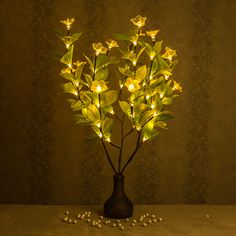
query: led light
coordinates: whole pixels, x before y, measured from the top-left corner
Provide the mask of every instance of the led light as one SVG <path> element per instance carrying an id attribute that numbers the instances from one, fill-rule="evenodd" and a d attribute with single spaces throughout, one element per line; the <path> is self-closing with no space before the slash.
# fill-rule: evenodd
<path id="1" fill-rule="evenodd" d="M 78 92 L 76 90 L 74 93 L 75 96 L 78 96 Z"/>
<path id="2" fill-rule="evenodd" d="M 149 99 L 151 97 L 148 95 L 146 95 L 146 99 Z"/>
<path id="3" fill-rule="evenodd" d="M 99 133 L 98 135 L 101 139 L 102 137 L 102 133 Z"/>
<path id="4" fill-rule="evenodd" d="M 136 128 L 139 132 L 141 129 L 141 127 L 140 126 L 136 126 Z"/>
<path id="5" fill-rule="evenodd" d="M 112 139 L 108 138 L 105 140 L 110 143 L 112 141 L 110 140 Z"/>
<path id="6" fill-rule="evenodd" d="M 133 66 L 136 66 L 136 63 L 138 62 L 134 61 L 133 62 Z"/>
<path id="7" fill-rule="evenodd" d="M 66 48 L 68 49 L 70 45 L 71 44 L 66 44 Z"/>
<path id="8" fill-rule="evenodd" d="M 132 108 L 134 105 L 133 103 L 130 104 Z"/>
<path id="9" fill-rule="evenodd" d="M 143 140 L 144 143 L 147 139 L 146 137 L 143 137 L 142 141 Z"/>
<path id="10" fill-rule="evenodd" d="M 99 122 L 97 122 L 96 126 L 100 128 L 101 127 L 101 123 Z"/>
<path id="11" fill-rule="evenodd" d="M 108 112 L 111 114 L 115 114 L 113 109 L 112 109 Z"/>
<path id="12" fill-rule="evenodd" d="M 153 77 L 151 74 L 149 77 L 150 80 L 154 78 Z"/>
<path id="13" fill-rule="evenodd" d="M 135 88 L 134 84 L 129 84 L 128 88 L 130 89 L 128 90 L 133 90 Z"/>
<path id="14" fill-rule="evenodd" d="M 153 60 L 154 58 L 154 56 L 152 55 L 150 55 L 150 60 Z"/>
<path id="15" fill-rule="evenodd" d="M 150 37 L 152 38 L 152 41 L 155 41 L 155 36 Z"/>
<path id="16" fill-rule="evenodd" d="M 70 30 L 71 27 L 70 24 L 67 24 L 66 26 L 68 31 L 69 30 Z"/>
<path id="17" fill-rule="evenodd" d="M 156 111 L 153 115 L 154 115 L 155 118 L 157 115 L 158 115 Z"/>
<path id="18" fill-rule="evenodd" d="M 147 85 L 145 84 L 147 83 L 143 82 L 143 86 Z"/>
<path id="19" fill-rule="evenodd" d="M 133 44 L 135 47 L 137 45 L 137 41 L 134 41 Z"/>
<path id="20" fill-rule="evenodd" d="M 75 83 L 75 87 L 76 85 L 78 88 L 79 82 L 77 80 Z"/>
<path id="21" fill-rule="evenodd" d="M 151 109 L 154 109 L 155 107 L 155 105 L 153 104 L 151 104 Z"/>
<path id="22" fill-rule="evenodd" d="M 160 93 L 160 98 L 163 98 L 164 94 L 162 93 Z"/>
<path id="23" fill-rule="evenodd" d="M 101 92 L 102 88 L 99 84 L 96 88 L 96 92 L 98 93 Z"/>
<path id="24" fill-rule="evenodd" d="M 120 88 L 123 88 L 123 84 L 120 84 Z"/>
<path id="25" fill-rule="evenodd" d="M 68 67 L 71 68 L 72 68 L 72 64 L 68 64 Z"/>
<path id="26" fill-rule="evenodd" d="M 97 51 L 95 53 L 97 57 L 99 54 L 99 52 Z"/>
<path id="27" fill-rule="evenodd" d="M 165 79 L 167 80 L 169 77 L 169 75 L 164 75 Z"/>

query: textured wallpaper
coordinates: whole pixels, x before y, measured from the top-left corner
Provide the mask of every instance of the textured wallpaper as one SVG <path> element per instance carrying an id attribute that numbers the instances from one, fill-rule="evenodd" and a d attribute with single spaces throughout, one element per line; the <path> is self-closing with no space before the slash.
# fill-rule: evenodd
<path id="1" fill-rule="evenodd" d="M 55 30 L 63 27 L 59 21 L 67 17 L 76 17 L 75 30 L 85 32 L 77 46 L 78 52 L 92 53 L 91 42 L 103 41 L 115 32 L 126 32 L 131 24 L 129 19 L 139 14 L 146 16 L 151 27 L 161 29 L 160 36 L 168 46 L 176 49 L 179 59 L 179 63 L 175 71 L 175 77 L 183 86 L 184 93 L 171 108 L 175 113 L 175 119 L 170 121 L 168 130 L 163 130 L 154 142 L 144 144 L 125 174 L 125 187 L 127 193 L 134 203 L 157 204 L 178 203 L 207 204 L 236 204 L 236 147 L 235 143 L 236 127 L 236 114 L 235 97 L 236 93 L 235 66 L 235 22 L 236 2 L 231 0 L 99 0 L 14 0 L 10 1 L 2 0 L 0 4 L 0 24 L 1 28 L 0 41 L 0 84 L 0 203 L 88 204 L 102 204 L 112 191 L 112 173 L 100 143 L 90 143 L 87 138 L 92 131 L 87 127 L 74 125 L 73 117 L 60 86 L 59 72 L 61 67 L 57 58 L 58 52 L 64 52 L 64 46 L 55 35 Z"/>

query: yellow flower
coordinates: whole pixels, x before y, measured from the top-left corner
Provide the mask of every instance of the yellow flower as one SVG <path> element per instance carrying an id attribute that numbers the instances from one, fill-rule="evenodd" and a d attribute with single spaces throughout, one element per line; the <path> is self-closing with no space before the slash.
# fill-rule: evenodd
<path id="1" fill-rule="evenodd" d="M 66 20 L 61 21 L 61 23 L 65 24 L 68 30 L 69 30 L 72 24 L 74 23 L 75 19 L 73 18 L 69 19 L 68 17 Z"/>
<path id="2" fill-rule="evenodd" d="M 92 46 L 96 53 L 96 55 L 103 54 L 105 54 L 107 52 L 107 48 L 103 46 L 104 45 L 100 42 L 96 43 L 93 43 Z"/>
<path id="3" fill-rule="evenodd" d="M 140 89 L 139 81 L 137 80 L 135 80 L 129 77 L 129 79 L 128 77 L 125 83 L 125 86 L 128 88 L 129 92 L 133 92 Z"/>
<path id="4" fill-rule="evenodd" d="M 108 46 L 109 50 L 112 48 L 116 47 L 120 47 L 119 46 L 115 40 L 109 39 L 106 41 L 106 43 Z"/>
<path id="5" fill-rule="evenodd" d="M 79 61 L 79 60 L 75 62 L 72 64 L 78 67 L 82 66 L 80 65 L 84 65 L 88 62 Z"/>
<path id="6" fill-rule="evenodd" d="M 130 40 L 133 44 L 135 47 L 137 44 L 138 40 L 138 36 L 132 36 L 131 35 Z"/>
<path id="7" fill-rule="evenodd" d="M 172 60 L 172 57 L 177 56 L 176 51 L 177 50 L 174 50 L 168 47 L 166 47 L 165 50 L 166 50 L 165 53 L 160 56 L 165 59 Z"/>
<path id="8" fill-rule="evenodd" d="M 147 36 L 151 37 L 154 42 L 155 40 L 155 38 L 158 33 L 160 30 L 152 30 L 150 31 L 146 31 Z"/>
<path id="9" fill-rule="evenodd" d="M 62 74 L 67 73 L 75 72 L 76 70 L 72 68 L 68 67 L 61 70 L 61 72 Z"/>
<path id="10" fill-rule="evenodd" d="M 140 28 L 144 26 L 145 25 L 146 17 L 143 17 L 139 15 L 135 16 L 137 17 L 131 19 L 131 21 L 132 23 Z"/>
<path id="11" fill-rule="evenodd" d="M 108 88 L 104 80 L 96 80 L 92 82 L 91 90 L 94 92 L 99 93 L 100 93 L 107 90 Z"/>
<path id="12" fill-rule="evenodd" d="M 174 85 L 172 89 L 175 90 L 180 91 L 178 92 L 182 92 L 182 88 L 179 83 L 178 84 L 175 80 L 174 83 Z"/>

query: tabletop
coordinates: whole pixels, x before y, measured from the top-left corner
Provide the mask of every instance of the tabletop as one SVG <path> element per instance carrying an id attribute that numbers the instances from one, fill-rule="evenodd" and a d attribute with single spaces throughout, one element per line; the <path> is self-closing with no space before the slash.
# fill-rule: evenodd
<path id="1" fill-rule="evenodd" d="M 214 236 L 232 236 L 236 235 L 236 206 L 228 205 L 135 205 L 133 217 L 129 219 L 119 220 L 108 219 L 102 216 L 102 206 L 75 206 L 53 205 L 0 205 L 0 235 L 3 236 L 91 236 L 98 236 L 102 235 L 111 236 L 119 235 L 126 236 Z"/>

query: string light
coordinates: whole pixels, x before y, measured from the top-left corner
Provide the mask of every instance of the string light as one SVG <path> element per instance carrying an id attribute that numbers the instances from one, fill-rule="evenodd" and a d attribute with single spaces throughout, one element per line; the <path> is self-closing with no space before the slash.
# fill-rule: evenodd
<path id="1" fill-rule="evenodd" d="M 120 84 L 120 88 L 122 89 L 123 88 L 123 84 Z"/>
<path id="2" fill-rule="evenodd" d="M 108 112 L 111 114 L 115 114 L 114 110 L 113 109 L 112 107 L 111 110 Z"/>
<path id="3" fill-rule="evenodd" d="M 135 88 L 134 84 L 129 84 L 128 87 L 129 90 L 133 90 Z"/>
<path id="4" fill-rule="evenodd" d="M 76 90 L 74 93 L 75 96 L 78 96 L 78 92 Z"/>
<path id="5" fill-rule="evenodd" d="M 146 95 L 146 99 L 149 99 L 151 97 L 148 95 Z"/>
<path id="6" fill-rule="evenodd" d="M 102 133 L 99 133 L 98 135 L 101 139 L 102 137 Z"/>
<path id="7" fill-rule="evenodd" d="M 105 140 L 110 143 L 111 141 L 110 137 L 109 137 Z"/>
<path id="8" fill-rule="evenodd" d="M 133 62 L 133 66 L 136 66 L 136 63 L 138 62 L 134 61 Z"/>
<path id="9" fill-rule="evenodd" d="M 169 77 L 169 75 L 164 75 L 165 79 L 167 80 Z"/>
<path id="10" fill-rule="evenodd" d="M 143 140 L 144 143 L 147 139 L 146 137 L 143 137 L 142 141 Z"/>
<path id="11" fill-rule="evenodd" d="M 71 44 L 66 44 L 66 48 L 68 49 L 70 45 Z"/>
<path id="12" fill-rule="evenodd" d="M 96 88 L 96 92 L 99 93 L 101 92 L 102 88 L 99 84 Z"/>
<path id="13" fill-rule="evenodd" d="M 151 74 L 149 77 L 150 80 L 154 78 L 153 77 Z"/>
<path id="14" fill-rule="evenodd" d="M 164 95 L 163 93 L 160 93 L 160 98 L 162 99 Z"/>
<path id="15" fill-rule="evenodd" d="M 100 121 L 96 123 L 96 125 L 99 129 L 101 126 L 101 122 Z"/>
<path id="16" fill-rule="evenodd" d="M 155 58 L 154 57 L 153 55 L 150 55 L 150 59 L 151 61 Z"/>
<path id="17" fill-rule="evenodd" d="M 79 82 L 77 80 L 75 83 L 75 87 L 76 85 L 78 88 Z"/>
<path id="18" fill-rule="evenodd" d="M 154 109 L 155 107 L 155 105 L 153 104 L 151 104 L 151 109 Z"/>
<path id="19" fill-rule="evenodd" d="M 133 44 L 135 47 L 137 45 L 137 41 L 134 41 Z"/>
<path id="20" fill-rule="evenodd" d="M 68 64 L 68 67 L 71 68 L 72 68 L 72 64 Z"/>
<path id="21" fill-rule="evenodd" d="M 159 114 L 156 112 L 153 114 L 154 116 L 155 117 Z"/>

